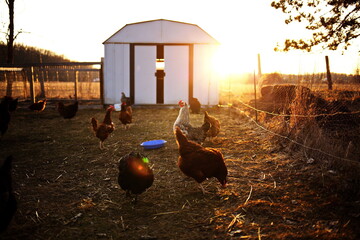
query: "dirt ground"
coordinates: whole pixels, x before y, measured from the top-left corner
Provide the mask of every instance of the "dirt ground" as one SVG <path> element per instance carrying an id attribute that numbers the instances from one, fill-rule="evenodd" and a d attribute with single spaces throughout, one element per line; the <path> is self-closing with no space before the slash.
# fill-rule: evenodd
<path id="1" fill-rule="evenodd" d="M 221 121 L 221 133 L 212 141 L 205 141 L 204 146 L 219 148 L 224 155 L 229 172 L 227 189 L 222 189 L 216 179 L 210 179 L 203 183 L 208 193 L 204 195 L 193 179 L 186 178 L 177 167 L 178 150 L 172 130 L 172 126 L 178 114 L 178 109 L 160 109 L 134 108 L 134 124 L 126 131 L 120 124 L 117 111 L 112 116 L 116 128 L 110 138 L 105 141 L 106 150 L 99 150 L 99 142 L 90 129 L 90 117 L 103 120 L 105 109 L 80 109 L 76 117 L 70 120 L 62 119 L 51 105 L 43 113 L 34 113 L 24 107 L 14 112 L 8 131 L 0 141 L 0 162 L 9 154 L 14 155 L 13 172 L 14 189 L 18 202 L 18 210 L 8 230 L 0 236 L 1 239 L 154 239 L 162 240 L 173 239 L 328 239 L 360 239 L 360 200 L 349 194 L 339 193 L 340 177 L 335 169 L 328 169 L 316 161 L 310 161 L 298 156 L 276 151 L 276 147 L 271 145 L 268 134 L 259 129 L 246 117 L 228 108 L 212 108 L 206 110 Z M 140 195 L 136 204 L 126 197 L 117 182 L 118 162 L 120 157 L 132 151 L 139 151 L 148 156 L 155 175 L 155 181 L 148 191 Z M 146 151 L 139 145 L 145 140 L 163 139 L 167 141 L 165 147 Z M 200 125 L 204 116 L 191 114 L 192 125 Z"/>

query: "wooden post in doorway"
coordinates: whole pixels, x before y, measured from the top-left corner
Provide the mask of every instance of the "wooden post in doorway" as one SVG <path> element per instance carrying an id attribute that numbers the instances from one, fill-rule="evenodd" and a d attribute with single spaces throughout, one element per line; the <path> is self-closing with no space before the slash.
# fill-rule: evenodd
<path id="1" fill-rule="evenodd" d="M 325 56 L 326 65 L 327 77 L 328 86 L 328 90 L 332 90 L 332 84 L 333 84 L 332 82 L 330 68 L 329 60 L 328 56 Z"/>

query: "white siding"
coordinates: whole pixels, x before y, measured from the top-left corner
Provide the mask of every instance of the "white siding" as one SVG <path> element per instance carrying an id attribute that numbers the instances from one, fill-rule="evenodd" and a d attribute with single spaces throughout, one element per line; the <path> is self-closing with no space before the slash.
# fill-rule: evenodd
<path id="1" fill-rule="evenodd" d="M 121 92 L 125 92 L 128 95 L 130 91 L 129 82 L 130 82 L 129 77 L 129 44 L 106 44 L 105 47 L 104 72 L 104 104 L 110 104 L 119 103 L 121 96 Z"/>
<path id="2" fill-rule="evenodd" d="M 164 104 L 177 104 L 179 100 L 187 101 L 188 97 L 189 81 L 189 46 L 164 46 L 165 71 L 166 74 L 164 82 Z"/>
<path id="3" fill-rule="evenodd" d="M 219 98 L 219 85 L 215 73 L 212 69 L 212 59 L 213 53 L 218 44 L 216 40 L 195 24 L 191 24 L 160 19 L 151 21 L 129 24 L 125 26 L 104 42 L 105 53 L 104 64 L 104 103 L 109 104 L 120 103 L 121 91 L 130 97 L 130 44 L 140 43 L 135 48 L 134 56 L 135 60 L 134 73 L 134 104 L 156 104 L 156 80 L 155 73 L 156 49 L 155 44 L 164 44 L 165 63 L 164 104 L 176 104 L 180 99 L 187 100 L 189 91 L 189 45 L 194 43 L 193 62 L 193 96 L 197 98 L 204 105 L 214 105 L 218 104 Z M 149 43 L 152 45 L 139 45 L 144 43 Z"/>
<path id="4" fill-rule="evenodd" d="M 213 70 L 212 63 L 212 58 L 215 51 L 216 46 L 212 45 L 194 45 L 194 66 L 193 93 L 193 97 L 197 97 L 201 104 L 206 105 L 217 105 L 219 101 L 219 89 L 218 80 Z"/>
<path id="5" fill-rule="evenodd" d="M 155 75 L 156 69 L 156 46 L 135 46 L 135 97 L 134 104 L 156 104 L 156 79 Z"/>
<path id="6" fill-rule="evenodd" d="M 104 103 L 107 104 L 111 104 L 113 100 L 115 97 L 113 92 L 112 89 L 114 89 L 115 81 L 115 44 L 109 44 L 105 45 L 105 50 L 104 57 L 105 55 L 104 62 Z"/>

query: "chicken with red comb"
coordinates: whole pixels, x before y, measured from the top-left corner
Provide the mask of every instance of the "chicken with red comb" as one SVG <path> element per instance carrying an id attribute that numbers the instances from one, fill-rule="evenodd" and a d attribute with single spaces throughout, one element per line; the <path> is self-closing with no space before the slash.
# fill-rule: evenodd
<path id="1" fill-rule="evenodd" d="M 200 187 L 205 194 L 205 191 L 201 184 L 205 180 L 213 177 L 217 178 L 220 183 L 223 187 L 226 187 L 228 171 L 222 154 L 220 151 L 214 148 L 206 148 L 194 142 L 188 140 L 186 136 L 182 132 L 178 126 L 173 134 L 175 134 L 180 156 L 179 156 L 177 164 L 181 171 L 186 175 L 194 179 L 198 182 Z"/>
<path id="2" fill-rule="evenodd" d="M 100 149 L 103 149 L 104 147 L 104 142 L 114 130 L 115 128 L 114 124 L 111 119 L 111 112 L 115 110 L 114 105 L 113 107 L 112 105 L 108 107 L 106 111 L 106 114 L 102 123 L 100 125 L 98 122 L 94 117 L 91 120 L 92 127 L 96 137 L 100 139 Z"/>

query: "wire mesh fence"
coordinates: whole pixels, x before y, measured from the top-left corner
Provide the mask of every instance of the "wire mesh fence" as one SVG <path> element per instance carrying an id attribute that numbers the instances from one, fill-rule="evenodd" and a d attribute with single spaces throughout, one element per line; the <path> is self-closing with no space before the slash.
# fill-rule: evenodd
<path id="1" fill-rule="evenodd" d="M 101 63 L 70 63 L 60 64 L 40 64 L 33 66 L 0 67 L 0 96 L 10 96 L 24 100 L 28 100 L 32 98 L 39 99 L 47 98 L 48 99 L 69 99 L 92 100 L 100 100 L 100 93 Z"/>
<path id="2" fill-rule="evenodd" d="M 350 166 L 356 165 L 356 169 L 360 169 L 360 84 L 355 81 L 341 79 L 334 81 L 333 90 L 327 90 L 327 85 L 325 81 L 310 82 L 297 80 L 293 82 L 278 84 L 274 81 L 270 84 L 260 81 L 255 77 L 251 77 L 248 83 L 240 83 L 241 79 L 231 78 L 223 82 L 220 100 L 222 105 L 229 105 L 238 109 L 245 115 L 258 127 L 268 132 L 277 146 L 295 152 L 300 152 L 309 159 L 315 159 L 327 164 L 338 164 Z M 255 81 L 255 89 L 251 82 L 251 78 Z M 297 79 L 304 78 L 300 75 Z"/>

